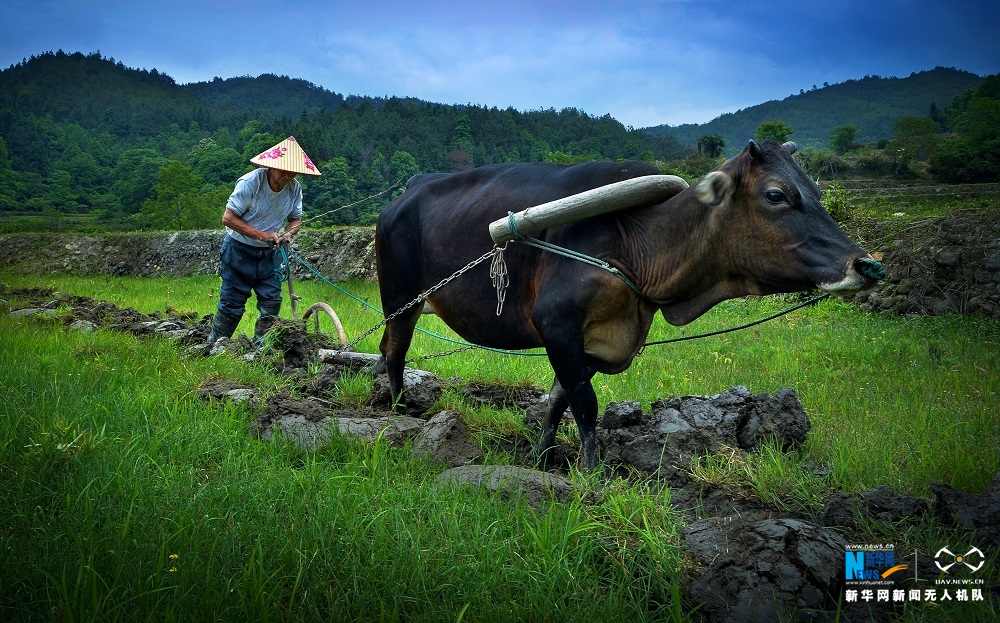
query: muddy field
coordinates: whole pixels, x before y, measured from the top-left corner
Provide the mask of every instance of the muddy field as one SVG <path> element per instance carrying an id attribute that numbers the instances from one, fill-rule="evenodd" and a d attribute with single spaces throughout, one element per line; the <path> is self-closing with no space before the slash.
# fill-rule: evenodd
<path id="1" fill-rule="evenodd" d="M 638 402 L 622 401 L 609 404 L 599 422 L 599 438 L 610 477 L 644 480 L 671 489 L 671 501 L 687 520 L 681 539 L 693 572 L 685 586 L 686 598 L 711 621 L 776 620 L 780 613 L 794 609 L 805 617 L 831 612 L 844 592 L 844 555 L 849 544 L 865 542 L 858 525 L 875 522 L 895 531 L 934 523 L 959 529 L 986 552 L 1000 549 L 1000 474 L 983 494 L 967 494 L 940 483 L 932 486 L 933 495 L 926 499 L 884 487 L 858 495 L 834 493 L 822 508 L 792 512 L 769 505 L 748 491 L 705 485 L 691 477 L 692 458 L 709 453 L 750 453 L 771 438 L 788 451 L 806 441 L 811 422 L 792 388 L 771 396 L 736 387 L 714 396 L 663 397 L 645 409 Z M 576 447 L 561 445 L 548 469 L 540 471 L 530 453 L 531 437 L 511 435 L 494 443 L 512 458 L 512 466 L 483 465 L 484 449 L 473 439 L 459 413 L 431 409 L 445 387 L 457 388 L 468 402 L 522 410 L 528 430 L 535 431 L 545 396 L 545 388 L 493 386 L 459 379 L 441 379 L 425 372 L 409 369 L 407 399 L 403 413 L 389 413 L 385 378 L 376 377 L 366 405 L 352 408 L 337 402 L 333 388 L 342 374 L 364 370 L 371 362 L 331 363 L 332 341 L 321 335 L 307 334 L 303 322 L 279 321 L 267 350 L 254 352 L 245 337 L 210 350 L 204 346 L 210 319 L 146 314 L 84 297 L 67 297 L 45 289 L 12 291 L 0 284 L 0 311 L 17 316 L 65 324 L 66 330 L 87 331 L 102 328 L 130 333 L 144 339 L 159 336 L 175 340 L 188 356 L 229 356 L 257 358 L 288 378 L 288 388 L 271 396 L 233 381 L 214 380 L 198 391 L 204 400 L 247 401 L 254 416 L 247 433 L 264 444 L 280 437 L 308 450 L 322 446 L 335 433 L 404 447 L 441 465 L 440 486 L 482 486 L 541 505 L 576 494 L 598 503 L 601 491 L 580 491 L 564 476 L 577 457 Z M 888 620 L 894 607 L 884 603 L 870 613 L 861 605 L 849 604 L 846 613 L 858 618 Z M 916 562 L 920 577 L 936 576 L 933 558 L 922 554 Z M 1000 586 L 986 586 L 986 598 L 1000 604 Z M 11 310 L 7 300 L 15 297 L 29 304 Z M 910 589 L 911 579 L 895 581 L 894 588 Z"/>

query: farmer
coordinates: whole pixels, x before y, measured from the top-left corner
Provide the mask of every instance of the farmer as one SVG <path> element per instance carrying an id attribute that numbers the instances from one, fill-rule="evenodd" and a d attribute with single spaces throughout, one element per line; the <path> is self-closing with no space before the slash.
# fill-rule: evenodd
<path id="1" fill-rule="evenodd" d="M 256 293 L 259 316 L 254 329 L 254 343 L 259 346 L 265 332 L 272 326 L 280 311 L 282 300 L 280 284 L 275 275 L 275 252 L 281 244 L 288 243 L 299 228 L 301 222 L 303 193 L 300 183 L 295 179 L 297 174 L 322 175 L 292 136 L 249 161 L 261 167 L 240 177 L 227 203 L 222 221 L 227 233 L 220 252 L 222 282 L 217 312 L 213 319 L 207 343 L 211 344 L 220 338 L 231 338 L 240 321 L 251 293 Z"/>

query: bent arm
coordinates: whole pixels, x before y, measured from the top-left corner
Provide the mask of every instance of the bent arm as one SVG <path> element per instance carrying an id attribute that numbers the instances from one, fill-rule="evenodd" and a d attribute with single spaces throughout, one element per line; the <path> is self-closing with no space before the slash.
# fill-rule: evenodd
<path id="1" fill-rule="evenodd" d="M 222 220 L 223 225 L 244 236 L 255 239 L 273 246 L 279 245 L 280 239 L 279 233 L 274 232 L 266 232 L 249 225 L 232 210 L 227 208 L 224 213 Z"/>

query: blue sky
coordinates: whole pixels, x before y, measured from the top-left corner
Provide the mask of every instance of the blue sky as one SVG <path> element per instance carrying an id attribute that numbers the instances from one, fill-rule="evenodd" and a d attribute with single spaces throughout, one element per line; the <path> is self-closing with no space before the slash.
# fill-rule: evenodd
<path id="1" fill-rule="evenodd" d="M 270 73 L 303 79 L 344 95 L 407 96 L 440 103 L 485 105 L 522 110 L 573 107 L 597 116 L 607 115 L 636 128 L 662 124 L 703 123 L 723 114 L 822 85 L 873 75 L 902 77 L 938 66 L 952 66 L 982 75 L 1000 72 L 1000 0 L 871 0 L 745 0 L 738 2 L 683 0 L 611 1 L 526 0 L 419 2 L 364 0 L 322 2 L 145 0 L 8 0 L 0 26 L 0 69 L 45 51 L 98 52 L 134 68 L 157 69 L 181 83 Z"/>

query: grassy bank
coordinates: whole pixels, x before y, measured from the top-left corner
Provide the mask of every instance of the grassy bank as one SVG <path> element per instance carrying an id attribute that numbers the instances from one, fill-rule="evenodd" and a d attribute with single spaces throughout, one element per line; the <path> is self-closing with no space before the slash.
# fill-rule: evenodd
<path id="1" fill-rule="evenodd" d="M 994 408 L 1000 401 L 1000 326 L 993 322 L 954 316 L 934 318 L 887 318 L 861 312 L 849 304 L 830 299 L 752 329 L 704 339 L 647 348 L 627 372 L 614 376 L 597 375 L 594 384 L 602 406 L 613 400 L 636 400 L 648 406 L 653 400 L 673 395 L 718 393 L 735 385 L 746 385 L 751 391 L 774 393 L 783 386 L 796 389 L 815 427 L 804 450 L 806 460 L 830 464 L 837 475 L 836 485 L 852 492 L 884 484 L 923 495 L 933 480 L 971 491 L 981 490 L 1000 469 L 1000 455 L 990 450 L 1000 446 L 1000 417 Z M 180 313 L 213 314 L 220 283 L 216 277 L 173 279 L 51 277 L 44 279 L 10 276 L 3 281 L 14 287 L 43 286 L 134 307 L 145 314 L 170 308 Z M 410 354 L 418 366 L 441 376 L 548 387 L 553 377 L 545 357 L 500 355 L 475 349 L 440 358 L 418 359 L 456 348 L 455 343 L 417 332 Z M 726 301 L 687 327 L 675 328 L 658 319 L 649 338 L 655 340 L 705 333 L 758 319 L 792 305 L 791 299 L 769 298 Z M 326 301 L 336 309 L 351 340 L 379 322 L 382 315 L 320 281 L 296 281 L 296 292 L 303 297 L 299 312 L 313 302 Z M 379 307 L 377 287 L 369 282 L 339 285 L 353 296 Z M 458 339 L 435 316 L 423 316 L 418 326 L 445 338 Z M 359 351 L 376 353 L 381 330 L 360 342 Z M 250 333 L 256 311 L 250 308 L 239 330 Z M 290 315 L 286 299 L 283 315 Z"/>
<path id="2" fill-rule="evenodd" d="M 517 500 L 434 486 L 439 467 L 415 460 L 404 450 L 340 440 L 312 454 L 246 437 L 250 408 L 202 402 L 194 390 L 207 378 L 237 379 L 271 391 L 285 382 L 262 368 L 228 358 L 189 358 L 164 339 L 140 341 L 126 334 L 66 332 L 60 325 L 0 317 L 4 353 L 0 361 L 0 487 L 9 498 L 0 515 L 0 620 L 320 620 L 523 621 L 687 620 L 693 607 L 677 598 L 683 572 L 676 517 L 667 491 L 654 486 L 574 475 L 583 484 L 608 486 L 599 505 L 553 504 L 539 512 Z M 611 400 L 649 401 L 674 394 L 715 394 L 737 384 L 772 394 L 784 385 L 796 389 L 814 425 L 805 448 L 791 456 L 763 452 L 741 470 L 709 461 L 701 476 L 752 487 L 766 499 L 813 505 L 834 487 L 856 492 L 884 484 L 923 496 L 934 480 L 976 493 L 1000 470 L 1000 423 L 996 411 L 1000 389 L 1000 331 L 995 323 L 957 318 L 881 318 L 829 300 L 745 332 L 647 349 L 626 374 L 594 379 L 602 405 Z M 219 285 L 217 279 L 37 278 L 3 275 L 0 281 L 12 287 L 49 286 L 144 311 L 213 312 Z M 472 351 L 415 363 L 442 376 L 544 386 L 552 380 L 545 358 L 508 356 Z M 779 300 L 729 301 L 683 330 L 656 323 L 651 340 L 704 332 L 764 317 L 789 303 Z M 322 283 L 298 281 L 295 288 L 307 304 L 324 299 L 335 307 L 352 339 L 376 323 L 380 316 Z M 442 401 L 460 410 L 486 444 L 491 430 L 520 430 L 520 414 L 473 407 L 454 394 Z M 906 620 L 988 620 L 995 612 L 915 606 Z M 412 357 L 448 350 L 454 345 L 418 333 Z M 349 284 L 347 290 L 378 305 L 373 284 Z M 829 466 L 829 476 L 816 476 L 802 467 L 808 460 Z M 423 317 L 420 326 L 452 337 L 435 317 Z M 921 537 L 902 530 L 884 537 L 901 545 Z M 375 353 L 379 332 L 359 344 L 359 350 Z M 240 330 L 249 332 L 253 318 L 249 313 Z"/>

